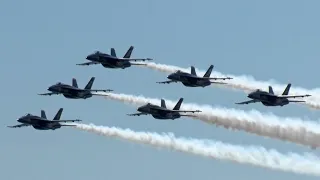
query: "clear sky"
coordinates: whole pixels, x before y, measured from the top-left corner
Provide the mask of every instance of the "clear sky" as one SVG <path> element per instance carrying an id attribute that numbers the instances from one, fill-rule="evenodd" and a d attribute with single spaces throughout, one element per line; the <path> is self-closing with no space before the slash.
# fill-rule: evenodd
<path id="1" fill-rule="evenodd" d="M 212 139 L 234 144 L 249 145 L 260 145 L 270 149 L 274 148 L 283 153 L 294 152 L 312 152 L 307 148 L 276 140 L 268 139 L 243 132 L 234 132 L 206 124 L 200 121 L 184 118 L 174 121 L 158 121 L 150 117 L 129 117 L 125 114 L 135 112 L 136 108 L 100 97 L 83 100 L 70 100 L 61 96 L 43 97 L 36 94 L 45 92 L 48 86 L 59 81 L 71 84 L 71 78 L 77 78 L 79 87 L 84 87 L 90 77 L 95 76 L 94 88 L 111 88 L 117 92 L 176 100 L 181 97 L 185 97 L 185 102 L 216 105 L 229 108 L 256 109 L 262 112 L 272 112 L 279 116 L 307 117 L 316 120 L 320 113 L 298 105 L 290 105 L 280 108 L 265 107 L 259 104 L 238 107 L 233 103 L 248 99 L 243 92 L 210 87 L 204 88 L 185 88 L 181 84 L 159 85 L 154 82 L 166 80 L 166 74 L 143 68 L 134 67 L 123 70 L 106 69 L 101 66 L 81 67 L 74 64 L 84 62 L 86 56 L 96 50 L 110 52 L 111 46 L 116 49 L 117 55 L 122 56 L 131 44 L 136 47 L 131 57 L 153 57 L 156 62 L 187 67 L 192 65 L 204 70 L 211 64 L 215 65 L 215 70 L 236 75 L 251 75 L 260 80 L 275 79 L 282 83 L 290 82 L 295 86 L 310 88 L 318 87 L 318 82 L 320 51 L 319 1 L 313 0 L 306 1 L 288 0 L 279 1 L 231 0 L 220 1 L 210 0 L 191 1 L 147 0 L 131 0 L 51 1 L 32 0 L 28 1 L 1 0 L 0 5 L 0 57 L 1 102 L 2 114 L 0 132 L 0 179 L 16 180 L 40 180 L 71 179 L 84 180 L 125 179 L 154 180 L 197 179 L 208 180 L 217 179 L 232 180 L 237 179 L 254 180 L 285 179 L 296 180 L 301 179 L 312 180 L 318 177 L 299 175 L 209 159 L 197 156 L 175 152 L 103 137 L 69 128 L 64 128 L 54 131 L 38 131 L 31 128 L 10 129 L 5 126 L 17 124 L 16 119 L 28 112 L 40 115 L 40 109 L 46 110 L 47 118 L 52 118 L 60 107 L 64 108 L 62 119 L 80 118 L 87 122 L 99 125 L 116 126 L 141 131 L 173 132 L 178 136 Z"/>

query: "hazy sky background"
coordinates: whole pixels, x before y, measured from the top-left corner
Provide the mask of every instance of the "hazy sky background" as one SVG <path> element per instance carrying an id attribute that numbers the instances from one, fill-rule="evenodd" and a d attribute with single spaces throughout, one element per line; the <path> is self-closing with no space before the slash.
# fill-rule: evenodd
<path id="1" fill-rule="evenodd" d="M 299 1 L 286 0 L 280 1 L 230 0 L 222 1 L 206 0 L 198 1 L 140 0 L 132 1 L 128 0 L 54 1 L 31 0 L 27 1 L 1 0 L 0 5 L 0 54 L 1 104 L 2 112 L 0 135 L 0 178 L 9 180 L 43 180 L 67 179 L 88 180 L 123 179 L 156 180 L 197 179 L 208 180 L 217 179 L 232 180 L 237 179 L 254 180 L 285 179 L 296 180 L 301 179 L 312 180 L 318 177 L 293 174 L 265 169 L 165 150 L 159 150 L 150 146 L 140 145 L 115 139 L 107 138 L 70 128 L 62 128 L 55 131 L 38 131 L 31 128 L 10 129 L 5 126 L 17 124 L 16 119 L 28 112 L 39 115 L 42 108 L 51 120 L 60 107 L 64 108 L 62 119 L 80 118 L 89 123 L 94 123 L 98 125 L 115 126 L 141 131 L 173 132 L 178 136 L 212 139 L 234 144 L 249 145 L 260 145 L 270 149 L 274 148 L 283 153 L 294 152 L 311 152 L 311 150 L 297 145 L 253 135 L 243 132 L 234 132 L 185 117 L 175 121 L 158 121 L 149 116 L 139 117 L 128 117 L 126 113 L 134 113 L 136 108 L 98 96 L 85 100 L 70 100 L 61 96 L 43 97 L 36 94 L 46 92 L 47 87 L 59 81 L 69 83 L 73 77 L 77 78 L 79 87 L 84 87 L 92 76 L 96 77 L 93 88 L 110 88 L 118 92 L 157 98 L 167 98 L 176 101 L 181 97 L 185 97 L 185 102 L 194 102 L 229 108 L 254 109 L 267 113 L 272 112 L 279 116 L 307 117 L 316 121 L 320 113 L 302 106 L 292 104 L 281 108 L 265 107 L 260 104 L 237 106 L 233 103 L 247 99 L 245 92 L 210 87 L 204 88 L 187 88 L 179 84 L 161 85 L 154 82 L 166 80 L 166 74 L 139 67 L 134 67 L 123 70 L 106 69 L 101 66 L 80 67 L 74 64 L 85 62 L 85 57 L 96 50 L 110 53 L 111 46 L 115 48 L 118 56 L 123 56 L 131 44 L 135 46 L 132 57 L 153 57 L 156 62 L 187 67 L 193 65 L 200 69 L 206 70 L 211 64 L 215 65 L 215 70 L 236 75 L 250 74 L 259 80 L 275 79 L 282 83 L 291 82 L 293 87 L 317 88 L 318 84 L 320 51 L 319 0 Z"/>

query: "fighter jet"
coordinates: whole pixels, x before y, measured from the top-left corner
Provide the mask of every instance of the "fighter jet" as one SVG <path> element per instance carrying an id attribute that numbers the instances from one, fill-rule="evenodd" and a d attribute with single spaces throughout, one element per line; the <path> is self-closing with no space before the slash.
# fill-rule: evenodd
<path id="1" fill-rule="evenodd" d="M 260 102 L 265 106 L 281 106 L 281 107 L 290 103 L 291 102 L 304 102 L 306 101 L 298 100 L 290 100 L 287 98 L 292 98 L 307 97 L 312 96 L 308 94 L 304 95 L 288 95 L 291 85 L 290 83 L 289 83 L 283 92 L 282 95 L 275 95 L 271 86 L 269 86 L 269 92 L 263 91 L 259 89 L 248 94 L 248 96 L 246 96 L 253 100 L 237 103 L 235 104 L 246 104 Z"/>
<path id="2" fill-rule="evenodd" d="M 180 114 L 180 112 L 184 112 L 185 113 L 189 112 L 193 113 L 198 112 L 202 112 L 199 110 L 191 111 L 187 111 L 179 110 L 183 100 L 183 98 L 180 98 L 179 100 L 173 109 L 173 110 L 168 109 L 166 108 L 166 104 L 164 99 L 161 99 L 161 108 L 160 106 L 149 103 L 138 108 L 137 111 L 139 111 L 139 113 L 131 114 L 127 114 L 130 116 L 135 116 L 146 115 L 150 114 L 156 119 L 166 120 L 169 119 L 173 120 L 182 117 L 180 116 L 196 117 L 192 115 L 188 115 Z"/>
<path id="3" fill-rule="evenodd" d="M 206 72 L 203 77 L 201 77 L 197 76 L 194 66 L 191 66 L 191 73 L 183 72 L 179 70 L 166 77 L 171 80 L 167 81 L 159 82 L 156 83 L 163 84 L 167 84 L 175 82 L 175 83 L 180 82 L 185 86 L 188 87 L 205 87 L 211 85 L 211 83 L 222 84 L 227 84 L 222 82 L 210 81 L 211 80 L 220 80 L 233 79 L 229 77 L 221 78 L 216 78 L 210 77 L 212 71 L 214 66 L 212 65 L 210 65 L 210 66 Z"/>
<path id="4" fill-rule="evenodd" d="M 105 53 L 99 52 L 101 51 L 96 51 L 95 53 L 91 54 L 86 57 L 87 60 L 92 61 L 90 62 L 82 63 L 76 65 L 86 65 L 101 64 L 103 67 L 108 68 L 115 68 L 119 69 L 120 68 L 124 69 L 130 67 L 132 66 L 130 65 L 147 65 L 145 64 L 133 63 L 130 61 L 149 61 L 153 59 L 149 58 L 130 58 L 133 50 L 134 48 L 135 47 L 131 46 L 130 47 L 126 53 L 122 58 L 117 57 L 116 52 L 114 48 L 111 48 L 111 52 L 110 55 Z"/>
<path id="5" fill-rule="evenodd" d="M 75 122 L 82 121 L 77 119 L 75 120 L 60 120 L 61 115 L 63 110 L 63 108 L 60 108 L 55 116 L 54 116 L 53 120 L 48 120 L 46 116 L 46 114 L 44 110 L 41 110 L 41 117 L 34 115 L 33 115 L 29 113 L 16 120 L 21 123 L 23 123 L 22 124 L 11 126 L 6 126 L 12 128 L 17 128 L 29 126 L 33 126 L 35 129 L 40 130 L 54 130 L 62 127 L 63 126 L 77 126 L 75 125 L 71 125 L 61 124 L 59 123 Z"/>
<path id="6" fill-rule="evenodd" d="M 37 95 L 50 95 L 48 96 L 61 94 L 65 97 L 71 99 L 85 99 L 89 98 L 93 96 L 92 92 L 109 92 L 114 90 L 109 89 L 103 90 L 95 89 L 91 89 L 92 86 L 95 79 L 95 77 L 92 77 L 87 84 L 84 89 L 79 88 L 77 82 L 77 81 L 74 77 L 72 80 L 72 86 L 59 82 L 49 87 L 47 90 L 52 92 L 39 94 Z"/>

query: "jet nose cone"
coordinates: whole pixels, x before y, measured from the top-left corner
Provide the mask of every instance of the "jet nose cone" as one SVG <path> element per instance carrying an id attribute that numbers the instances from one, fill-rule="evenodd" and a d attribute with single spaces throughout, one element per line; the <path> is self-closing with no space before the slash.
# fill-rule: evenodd
<path id="1" fill-rule="evenodd" d="M 16 120 L 21 123 L 24 121 L 22 120 L 24 119 L 20 118 Z"/>
<path id="2" fill-rule="evenodd" d="M 53 90 L 53 86 L 51 86 L 46 90 L 51 91 Z"/>
<path id="3" fill-rule="evenodd" d="M 253 98 L 254 94 L 253 96 L 253 93 L 250 93 L 250 95 L 249 93 L 247 97 L 249 98 Z"/>
<path id="4" fill-rule="evenodd" d="M 94 59 L 94 55 L 90 54 L 92 55 L 89 55 L 85 58 L 88 60 L 93 60 Z"/>

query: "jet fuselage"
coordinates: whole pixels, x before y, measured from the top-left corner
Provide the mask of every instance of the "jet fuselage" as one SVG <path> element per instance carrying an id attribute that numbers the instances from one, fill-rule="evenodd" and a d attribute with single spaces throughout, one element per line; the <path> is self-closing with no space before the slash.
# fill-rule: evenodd
<path id="1" fill-rule="evenodd" d="M 289 100 L 285 98 L 280 98 L 275 95 L 271 94 L 267 92 L 261 91 L 257 91 L 250 93 L 248 96 L 248 98 L 261 101 L 262 104 L 266 106 L 283 106 L 289 104 Z"/>
<path id="2" fill-rule="evenodd" d="M 191 87 L 205 87 L 211 85 L 211 83 L 209 79 L 204 79 L 200 77 L 194 76 L 194 75 L 182 72 L 178 73 L 174 73 L 170 74 L 167 78 L 173 81 L 180 81 L 184 86 Z"/>
<path id="3" fill-rule="evenodd" d="M 65 84 L 61 83 L 58 83 L 58 84 L 50 86 L 48 89 L 48 91 L 50 91 L 54 93 L 59 93 L 63 94 L 64 97 L 71 99 L 86 99 L 92 97 L 92 93 L 89 90 L 81 89 Z"/>
<path id="4" fill-rule="evenodd" d="M 98 62 L 101 63 L 102 66 L 106 68 L 120 68 L 124 69 L 132 66 L 130 62 L 125 60 L 121 60 L 116 57 L 111 56 L 107 54 L 99 54 L 93 53 L 95 54 L 88 55 L 86 58 L 86 59 L 94 62 Z"/>
<path id="5" fill-rule="evenodd" d="M 34 127 L 35 129 L 40 130 L 54 130 L 60 128 L 61 128 L 61 124 L 58 122 L 50 121 L 46 119 L 44 119 L 40 117 L 32 115 L 27 115 L 18 119 L 17 121 L 24 124 L 28 124 Z"/>
<path id="6" fill-rule="evenodd" d="M 142 113 L 150 114 L 156 119 L 171 119 L 173 120 L 181 117 L 180 113 L 178 112 L 171 111 L 161 107 L 153 105 L 146 105 L 138 108 L 137 110 Z"/>

